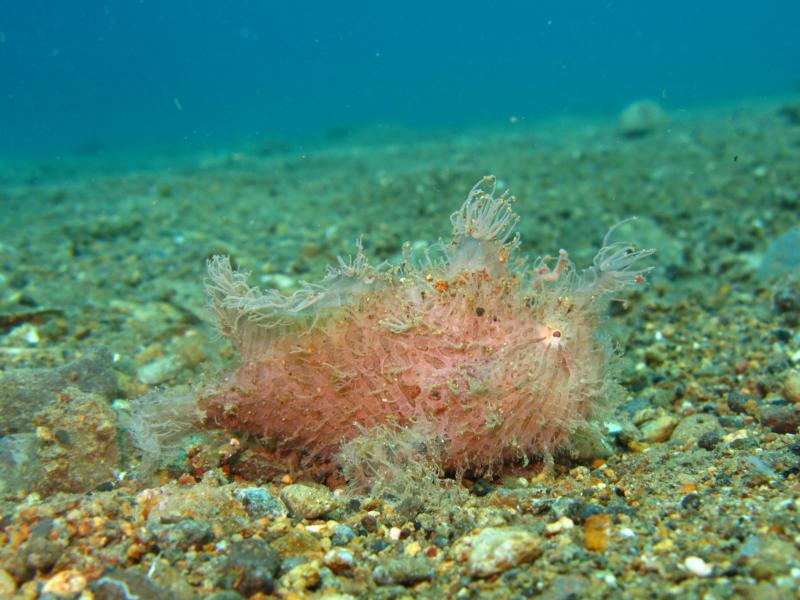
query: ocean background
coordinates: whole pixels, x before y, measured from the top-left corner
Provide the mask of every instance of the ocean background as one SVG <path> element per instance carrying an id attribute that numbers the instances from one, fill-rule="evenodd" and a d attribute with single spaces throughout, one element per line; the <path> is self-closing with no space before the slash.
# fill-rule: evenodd
<path id="1" fill-rule="evenodd" d="M 303 144 L 323 142 L 354 128 L 383 124 L 428 134 L 478 126 L 533 122 L 561 115 L 614 115 L 628 102 L 645 97 L 656 99 L 669 111 L 796 92 L 800 81 L 800 3 L 789 0 L 753 2 L 712 0 L 706 1 L 429 2 L 385 3 L 351 2 L 178 1 L 88 1 L 77 3 L 32 0 L 25 2 L 5 2 L 0 17 L 0 157 L 6 160 L 53 159 L 71 155 L 170 154 L 267 141 Z"/>

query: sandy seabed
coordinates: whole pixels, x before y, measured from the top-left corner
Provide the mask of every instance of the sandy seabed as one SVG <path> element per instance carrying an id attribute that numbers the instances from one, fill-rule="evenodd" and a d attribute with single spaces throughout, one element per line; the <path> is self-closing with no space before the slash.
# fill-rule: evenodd
<path id="1" fill-rule="evenodd" d="M 654 597 L 791 597 L 800 591 L 800 414 L 800 242 L 800 101 L 786 99 L 669 113 L 670 121 L 644 135 L 626 138 L 612 121 L 572 119 L 425 136 L 399 128 L 343 129 L 325 144 L 301 147 L 278 139 L 236 149 L 135 161 L 94 156 L 33 164 L 0 163 L 0 560 L 0 595 L 78 597 L 89 588 L 101 599 L 123 584 L 149 597 L 249 597 L 273 593 L 288 597 Z M 446 480 L 411 507 L 403 498 L 349 496 L 335 474 L 309 468 L 296 456 L 275 456 L 257 442 L 219 433 L 197 433 L 149 480 L 137 474 L 138 459 L 120 419 L 130 401 L 144 393 L 169 393 L 216 378 L 236 363 L 232 350 L 214 334 L 204 307 L 203 279 L 207 257 L 224 252 L 262 286 L 292 290 L 301 279 L 318 280 L 337 255 L 353 254 L 357 237 L 376 260 L 397 260 L 403 242 L 432 242 L 449 235 L 448 217 L 474 182 L 489 172 L 516 195 L 523 255 L 555 254 L 567 246 L 578 266 L 587 266 L 609 226 L 635 214 L 624 237 L 659 251 L 647 288 L 612 305 L 606 328 L 621 353 L 618 379 L 626 395 L 610 420 L 606 449 L 579 462 L 563 456 L 550 471 L 536 464 L 489 479 Z"/>

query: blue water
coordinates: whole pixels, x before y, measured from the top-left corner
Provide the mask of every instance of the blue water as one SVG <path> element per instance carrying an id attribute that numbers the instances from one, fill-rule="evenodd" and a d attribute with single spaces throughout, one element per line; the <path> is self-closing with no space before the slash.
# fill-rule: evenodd
<path id="1" fill-rule="evenodd" d="M 49 157 L 81 153 L 150 150 L 178 151 L 224 144 L 273 139 L 304 140 L 323 136 L 330 130 L 385 122 L 422 130 L 507 122 L 511 116 L 530 121 L 556 114 L 613 114 L 631 100 L 654 97 L 671 110 L 731 100 L 797 92 L 800 75 L 800 1 L 789 0 L 755 3 L 733 0 L 518 2 L 298 2 L 182 0 L 118 0 L 70 2 L 4 0 L 0 16 L 0 157 Z"/>

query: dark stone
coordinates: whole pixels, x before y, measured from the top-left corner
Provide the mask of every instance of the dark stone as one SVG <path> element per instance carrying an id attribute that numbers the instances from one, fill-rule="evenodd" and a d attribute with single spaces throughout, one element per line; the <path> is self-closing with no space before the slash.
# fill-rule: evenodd
<path id="1" fill-rule="evenodd" d="M 21 549 L 20 553 L 24 563 L 27 567 L 37 571 L 49 571 L 61 556 L 63 549 L 61 545 L 43 536 L 36 536 L 27 541 Z"/>
<path id="2" fill-rule="evenodd" d="M 682 498 L 681 502 L 681 506 L 684 510 L 689 511 L 694 511 L 700 508 L 702 501 L 700 495 L 696 493 L 689 493 Z"/>
<path id="3" fill-rule="evenodd" d="M 485 496 L 491 492 L 496 488 L 492 483 L 488 482 L 483 479 L 477 479 L 469 490 L 471 494 L 476 496 L 481 497 Z"/>
<path id="4" fill-rule="evenodd" d="M 787 282 L 777 288 L 774 293 L 773 298 L 773 304 L 776 311 L 787 316 L 792 316 L 797 317 L 800 313 L 800 282 Z"/>
<path id="5" fill-rule="evenodd" d="M 64 429 L 60 428 L 54 431 L 54 436 L 59 443 L 66 445 L 71 445 L 71 437 L 68 431 Z"/>
<path id="6" fill-rule="evenodd" d="M 788 343 L 791 339 L 792 335 L 790 331 L 786 329 L 780 328 L 773 331 L 773 334 L 778 341 L 784 343 Z M 798 298 L 798 304 L 797 311 L 800 312 L 800 298 Z"/>
<path id="7" fill-rule="evenodd" d="M 584 523 L 591 516 L 605 512 L 604 508 L 596 504 L 590 503 L 574 502 L 568 509 L 566 514 L 575 521 L 580 524 Z"/>
<path id="8" fill-rule="evenodd" d="M 718 433 L 711 431 L 707 431 L 701 435 L 698 439 L 698 446 L 706 450 L 711 450 L 721 441 L 721 437 Z"/>
<path id="9" fill-rule="evenodd" d="M 774 405 L 763 408 L 760 412 L 760 422 L 774 432 L 780 434 L 795 433 L 800 425 L 800 414 L 793 406 L 785 405 Z"/>
<path id="10" fill-rule="evenodd" d="M 377 530 L 377 520 L 373 515 L 367 514 L 361 520 L 361 524 L 367 532 L 371 533 Z"/>
<path id="11" fill-rule="evenodd" d="M 750 399 L 749 397 L 736 391 L 731 391 L 727 397 L 727 404 L 730 410 L 736 413 L 741 414 L 746 412 L 746 404 Z"/>
<path id="12" fill-rule="evenodd" d="M 778 111 L 779 115 L 785 119 L 788 124 L 793 125 L 800 125 L 800 104 L 788 104 L 779 108 Z"/>
<path id="13" fill-rule="evenodd" d="M 250 538 L 232 544 L 230 554 L 226 562 L 226 570 L 229 581 L 226 586 L 247 597 L 259 592 L 270 593 L 274 590 L 274 578 L 281 564 L 280 556 L 273 547 L 261 540 Z"/>

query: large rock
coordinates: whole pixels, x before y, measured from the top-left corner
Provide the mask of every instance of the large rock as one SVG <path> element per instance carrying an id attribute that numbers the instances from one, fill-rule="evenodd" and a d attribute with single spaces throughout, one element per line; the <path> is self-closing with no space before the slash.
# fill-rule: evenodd
<path id="1" fill-rule="evenodd" d="M 666 125 L 668 119 L 665 113 L 657 102 L 650 100 L 642 100 L 633 103 L 626 107 L 620 115 L 619 120 L 619 129 L 623 136 L 630 138 L 641 137 L 650 134 Z"/>
<path id="2" fill-rule="evenodd" d="M 51 368 L 19 369 L 0 375 L 0 435 L 34 431 L 33 416 L 51 403 L 56 401 L 63 390 L 69 387 L 73 387 L 84 393 L 93 393 L 107 400 L 111 399 L 117 390 L 117 380 L 110 351 L 101 346 L 95 346 L 75 360 L 61 367 Z"/>

